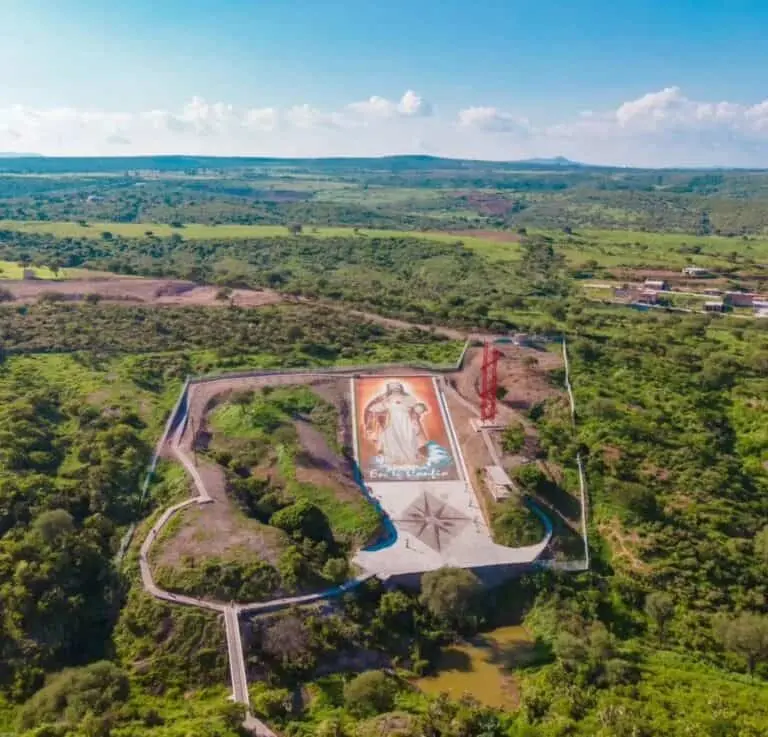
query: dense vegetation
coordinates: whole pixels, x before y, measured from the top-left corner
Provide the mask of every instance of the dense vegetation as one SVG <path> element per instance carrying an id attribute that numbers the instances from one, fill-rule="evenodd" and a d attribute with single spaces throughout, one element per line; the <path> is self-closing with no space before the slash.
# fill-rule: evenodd
<path id="1" fill-rule="evenodd" d="M 43 303 L 31 306 L 0 306 L 0 348 L 8 355 L 20 353 L 88 351 L 100 354 L 191 350 L 208 351 L 225 361 L 229 358 L 241 361 L 244 354 L 263 354 L 261 358 L 278 358 L 281 367 L 347 360 L 379 361 L 420 360 L 442 362 L 456 356 L 456 342 L 422 330 L 391 331 L 362 318 L 330 309 L 312 309 L 300 306 L 269 307 L 253 310 L 234 307 L 230 309 L 125 307 L 110 305 L 70 305 Z"/>
<path id="2" fill-rule="evenodd" d="M 764 233 L 768 226 L 765 203 L 768 192 L 768 176 L 763 172 L 733 171 L 656 171 L 617 169 L 557 164 L 452 161 L 427 157 L 395 157 L 379 159 L 321 160 L 220 159 L 184 157 L 125 159 L 5 159 L 0 170 L 0 219 L 142 222 L 345 225 L 368 227 L 455 229 L 499 227 L 612 228 L 729 234 Z"/>

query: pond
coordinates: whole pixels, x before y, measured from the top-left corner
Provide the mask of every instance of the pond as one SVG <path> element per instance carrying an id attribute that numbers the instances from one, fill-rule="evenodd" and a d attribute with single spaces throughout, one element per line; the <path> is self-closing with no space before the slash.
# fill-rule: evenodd
<path id="1" fill-rule="evenodd" d="M 435 695 L 446 692 L 456 699 L 467 692 L 487 706 L 503 708 L 517 708 L 519 701 L 519 688 L 513 668 L 528 665 L 537 659 L 536 647 L 530 634 L 520 625 L 502 627 L 476 636 L 469 641 L 446 648 L 437 661 L 435 674 L 415 680 L 413 684 L 426 693 Z"/>

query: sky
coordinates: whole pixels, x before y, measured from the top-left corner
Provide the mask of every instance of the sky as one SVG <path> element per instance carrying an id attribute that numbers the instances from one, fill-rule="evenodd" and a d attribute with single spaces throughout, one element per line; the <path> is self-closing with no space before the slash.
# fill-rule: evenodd
<path id="1" fill-rule="evenodd" d="M 414 154 L 505 160 L 562 155 L 586 163 L 638 166 L 768 166 L 768 1 L 756 0 L 134 0 L 0 0 L 0 150 L 58 155 L 113 155 L 165 154 L 307 156 L 366 156 Z"/>

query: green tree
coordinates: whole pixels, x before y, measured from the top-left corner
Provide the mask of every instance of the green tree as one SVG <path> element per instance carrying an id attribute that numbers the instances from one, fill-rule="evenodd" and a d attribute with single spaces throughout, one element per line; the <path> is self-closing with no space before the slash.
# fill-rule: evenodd
<path id="1" fill-rule="evenodd" d="M 748 672 L 752 674 L 757 664 L 768 660 L 768 616 L 759 614 L 744 612 L 736 617 L 729 619 L 722 619 L 716 622 L 715 631 L 726 650 L 744 659 L 746 663 Z"/>
<path id="2" fill-rule="evenodd" d="M 768 525 L 766 525 L 755 535 L 754 542 L 754 553 L 757 560 L 763 564 L 768 565 Z"/>
<path id="3" fill-rule="evenodd" d="M 389 711 L 394 707 L 394 699 L 398 689 L 394 679 L 381 671 L 368 671 L 353 678 L 344 688 L 344 703 L 349 712 L 358 717 L 371 716 Z"/>
<path id="4" fill-rule="evenodd" d="M 645 612 L 654 624 L 660 641 L 665 641 L 667 627 L 674 615 L 675 605 L 672 597 L 668 592 L 651 592 L 646 598 L 645 603 Z"/>
<path id="5" fill-rule="evenodd" d="M 511 422 L 504 430 L 502 434 L 502 447 L 505 453 L 515 453 L 519 451 L 523 448 L 525 441 L 525 429 L 521 423 L 517 422 Z"/>
<path id="6" fill-rule="evenodd" d="M 478 593 L 480 589 L 480 582 L 473 573 L 465 569 L 449 567 L 446 567 L 423 574 L 422 583 L 421 602 L 433 616 L 447 624 L 460 628 L 467 626 L 475 619 Z"/>

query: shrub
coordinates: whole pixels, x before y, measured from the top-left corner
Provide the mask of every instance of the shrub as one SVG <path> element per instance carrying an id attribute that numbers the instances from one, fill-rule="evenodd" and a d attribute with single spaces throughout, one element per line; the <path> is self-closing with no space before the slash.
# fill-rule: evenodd
<path id="1" fill-rule="evenodd" d="M 65 721 L 75 725 L 81 722 L 88 712 L 103 715 L 114 706 L 127 700 L 129 693 L 129 683 L 127 675 L 116 665 L 107 661 L 99 661 L 83 668 L 67 669 L 56 675 L 23 706 L 21 713 L 21 723 L 23 727 L 28 728 L 48 722 Z"/>
<path id="2" fill-rule="evenodd" d="M 433 616 L 447 624 L 458 627 L 466 626 L 474 617 L 475 601 L 480 587 L 479 580 L 469 570 L 458 568 L 445 567 L 440 569 L 426 573 L 422 579 L 422 585 L 421 602 Z"/>
<path id="3" fill-rule="evenodd" d="M 350 681 L 344 688 L 344 697 L 345 705 L 349 712 L 358 717 L 372 716 L 389 711 L 393 708 L 397 687 L 393 679 L 381 671 L 369 671 L 359 675 Z"/>

